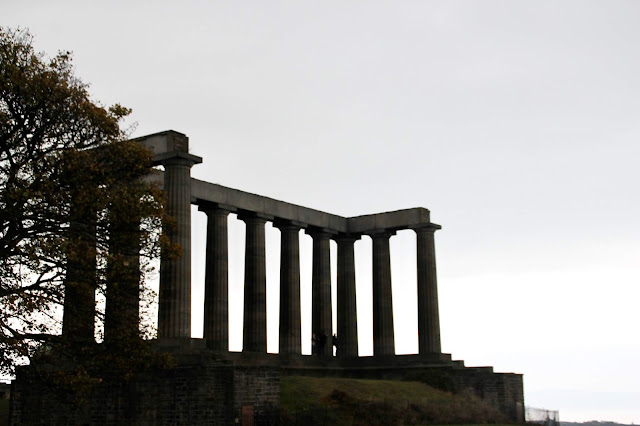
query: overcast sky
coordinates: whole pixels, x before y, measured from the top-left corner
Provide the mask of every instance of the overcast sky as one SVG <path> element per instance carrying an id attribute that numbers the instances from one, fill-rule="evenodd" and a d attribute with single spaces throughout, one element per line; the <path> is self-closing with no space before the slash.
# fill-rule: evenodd
<path id="1" fill-rule="evenodd" d="M 133 137 L 170 129 L 189 135 L 191 151 L 205 160 L 191 171 L 194 177 L 340 215 L 350 216 L 423 206 L 443 228 L 436 235 L 443 351 L 471 366 L 493 365 L 496 371 L 524 373 L 525 405 L 560 410 L 561 420 L 640 422 L 640 310 L 640 199 L 638 195 L 640 147 L 640 2 L 634 1 L 188 1 L 1 1 L 0 25 L 30 28 L 38 49 L 53 55 L 57 50 L 73 50 L 78 75 L 91 85 L 91 94 L 106 105 L 118 102 L 134 109 L 129 123 L 138 123 Z M 391 239 L 397 352 L 417 352 L 415 285 L 415 235 L 408 230 Z M 360 355 L 371 354 L 371 240 L 365 236 L 356 246 Z M 241 349 L 243 223 L 230 216 L 232 350 Z M 277 351 L 279 231 L 268 228 L 269 351 Z M 201 336 L 205 217 L 194 211 L 194 336 Z M 310 352 L 311 238 L 301 235 L 304 352 Z"/>

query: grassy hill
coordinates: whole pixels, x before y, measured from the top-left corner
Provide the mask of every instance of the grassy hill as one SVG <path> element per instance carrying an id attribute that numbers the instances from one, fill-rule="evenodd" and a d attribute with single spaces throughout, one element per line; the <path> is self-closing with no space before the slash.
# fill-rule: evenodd
<path id="1" fill-rule="evenodd" d="M 384 425 L 427 424 L 453 424 L 507 423 L 506 419 L 497 411 L 472 395 L 453 394 L 435 389 L 421 382 L 306 377 L 296 376 L 289 376 L 281 378 L 281 406 L 286 420 L 291 423 L 311 425 Z"/>

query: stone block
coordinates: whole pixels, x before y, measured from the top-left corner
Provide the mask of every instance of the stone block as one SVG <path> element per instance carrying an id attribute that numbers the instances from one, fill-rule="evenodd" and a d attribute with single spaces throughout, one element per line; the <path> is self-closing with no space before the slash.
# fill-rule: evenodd
<path id="1" fill-rule="evenodd" d="M 169 130 L 133 139 L 140 142 L 149 148 L 156 155 L 174 151 L 185 152 L 185 153 L 189 151 L 189 140 L 187 136 L 181 133 L 171 130 Z"/>

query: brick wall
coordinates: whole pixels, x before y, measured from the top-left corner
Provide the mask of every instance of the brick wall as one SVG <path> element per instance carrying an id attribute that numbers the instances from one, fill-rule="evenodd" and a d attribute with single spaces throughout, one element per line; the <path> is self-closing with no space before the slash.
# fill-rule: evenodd
<path id="1" fill-rule="evenodd" d="M 239 418 L 242 406 L 246 406 L 253 405 L 255 410 L 259 411 L 279 406 L 280 402 L 280 367 L 263 367 L 236 367 L 234 371 L 235 380 L 234 393 L 234 409 L 235 417 Z"/>

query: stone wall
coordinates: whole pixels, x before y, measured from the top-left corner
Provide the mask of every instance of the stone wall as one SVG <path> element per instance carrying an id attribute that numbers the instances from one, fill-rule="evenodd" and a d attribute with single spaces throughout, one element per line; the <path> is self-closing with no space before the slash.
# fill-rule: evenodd
<path id="1" fill-rule="evenodd" d="M 11 407 L 11 425 L 29 425 L 46 424 L 50 425 L 85 424 L 118 425 L 126 424 L 147 425 L 204 424 L 231 424 L 241 417 L 241 406 L 251 405 L 258 409 L 279 405 L 279 367 L 237 367 L 228 363 L 202 362 L 194 365 L 180 365 L 176 368 L 150 371 L 138 374 L 126 383 L 105 378 L 103 382 L 96 386 L 79 401 L 64 396 L 34 377 L 34 370 L 28 367 L 20 370 L 13 384 Z"/>
<path id="2" fill-rule="evenodd" d="M 242 406 L 253 406 L 258 411 L 278 407 L 280 402 L 280 367 L 266 367 L 236 367 L 234 370 L 234 393 L 233 406 L 235 417 L 239 417 Z"/>
<path id="3" fill-rule="evenodd" d="M 505 373 L 494 373 L 491 367 L 471 368 L 467 367 L 462 369 L 456 369 L 452 370 L 451 378 L 457 391 L 469 391 L 496 407 L 511 420 L 515 422 L 524 423 L 524 405 L 523 382 L 521 374 Z"/>
<path id="4" fill-rule="evenodd" d="M 366 366 L 347 365 L 339 366 L 336 359 L 323 360 L 313 357 L 281 357 L 269 354 L 235 354 L 234 360 L 217 358 L 207 351 L 176 355 L 176 368 L 157 369 L 138 374 L 126 383 L 112 380 L 106 374 L 103 382 L 84 395 L 84 401 L 77 403 L 43 384 L 30 366 L 19 369 L 17 380 L 12 384 L 11 425 L 48 424 L 52 425 L 85 424 L 119 425 L 232 424 L 242 418 L 243 407 L 250 412 L 276 412 L 280 402 L 280 374 L 385 379 L 422 381 L 443 390 L 472 393 L 496 408 L 513 422 L 524 422 L 522 374 L 494 373 L 492 367 L 470 368 L 457 363 L 444 360 L 438 365 L 429 366 L 421 363 L 419 357 L 396 357 L 396 365 L 388 359 L 376 366 L 373 358 L 359 360 Z"/>

